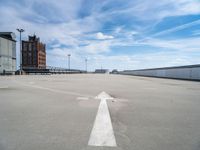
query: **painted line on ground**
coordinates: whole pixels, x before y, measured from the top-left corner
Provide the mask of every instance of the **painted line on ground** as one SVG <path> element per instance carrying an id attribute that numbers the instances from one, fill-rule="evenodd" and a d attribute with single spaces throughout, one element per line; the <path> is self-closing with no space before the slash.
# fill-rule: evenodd
<path id="1" fill-rule="evenodd" d="M 0 87 L 0 89 L 8 89 L 8 86 L 3 86 L 5 87 Z"/>
<path id="2" fill-rule="evenodd" d="M 89 100 L 89 98 L 87 97 L 77 97 L 77 100 Z"/>
<path id="3" fill-rule="evenodd" d="M 77 96 L 82 97 L 94 98 L 94 96 L 83 94 L 75 92 L 69 91 L 65 91 L 53 89 L 49 88 L 36 85 L 30 84 L 25 84 L 14 81 L 17 83 L 24 86 L 33 88 L 40 89 L 52 92 L 64 94 Z"/>
<path id="4" fill-rule="evenodd" d="M 108 108 L 108 106 L 106 100 L 109 99 L 113 99 L 111 96 L 104 92 L 101 92 L 96 98 L 101 100 L 96 117 L 90 136 L 88 143 L 89 146 L 101 146 L 116 147 L 117 145 L 115 138 L 113 129 L 111 120 L 110 115 Z"/>

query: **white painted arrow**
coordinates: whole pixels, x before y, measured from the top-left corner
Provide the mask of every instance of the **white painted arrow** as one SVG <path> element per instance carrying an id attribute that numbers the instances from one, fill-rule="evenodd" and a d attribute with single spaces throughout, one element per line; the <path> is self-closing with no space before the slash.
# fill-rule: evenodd
<path id="1" fill-rule="evenodd" d="M 93 128 L 91 132 L 90 138 L 88 142 L 88 145 L 93 146 L 106 146 L 115 147 L 117 146 L 116 142 L 112 125 L 110 115 L 107 104 L 106 100 L 109 99 L 113 99 L 111 96 L 104 92 L 102 92 L 95 98 L 97 99 L 101 99 L 101 101 L 99 107 L 94 124 Z"/>

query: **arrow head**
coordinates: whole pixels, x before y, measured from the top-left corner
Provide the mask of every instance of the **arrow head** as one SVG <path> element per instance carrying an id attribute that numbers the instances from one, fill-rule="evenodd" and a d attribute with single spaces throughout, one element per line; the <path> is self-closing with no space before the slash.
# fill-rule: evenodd
<path id="1" fill-rule="evenodd" d="M 103 91 L 104 92 L 102 92 L 97 96 L 94 98 L 99 99 L 112 99 L 114 98 L 110 96 L 110 95 Z"/>

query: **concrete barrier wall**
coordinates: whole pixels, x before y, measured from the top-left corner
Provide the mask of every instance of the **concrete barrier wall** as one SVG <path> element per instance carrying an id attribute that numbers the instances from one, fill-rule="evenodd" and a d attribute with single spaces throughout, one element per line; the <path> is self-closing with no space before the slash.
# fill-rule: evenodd
<path id="1" fill-rule="evenodd" d="M 120 74 L 130 75 L 145 76 L 157 77 L 168 78 L 182 79 L 193 80 L 200 80 L 200 65 L 193 65 L 191 66 L 184 66 L 176 67 L 158 68 L 152 69 L 134 70 L 128 70 L 120 72 Z"/>

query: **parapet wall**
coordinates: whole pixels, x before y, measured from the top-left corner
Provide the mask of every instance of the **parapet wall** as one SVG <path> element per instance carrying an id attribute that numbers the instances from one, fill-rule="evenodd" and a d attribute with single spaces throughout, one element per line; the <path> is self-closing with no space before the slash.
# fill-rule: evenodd
<path id="1" fill-rule="evenodd" d="M 153 77 L 170 78 L 178 79 L 195 80 L 200 80 L 200 65 L 191 65 L 189 66 L 183 66 L 175 67 L 157 68 L 151 69 L 133 70 L 126 70 L 119 73 L 121 74 L 128 75 L 145 76 Z"/>

